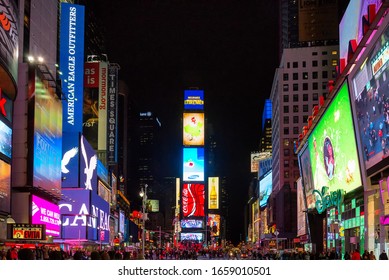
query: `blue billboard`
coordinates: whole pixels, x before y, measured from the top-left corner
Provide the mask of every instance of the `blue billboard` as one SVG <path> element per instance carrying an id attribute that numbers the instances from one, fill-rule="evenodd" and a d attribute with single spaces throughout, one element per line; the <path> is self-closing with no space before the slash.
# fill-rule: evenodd
<path id="1" fill-rule="evenodd" d="M 61 162 L 62 184 L 62 188 L 79 187 L 79 157 L 80 152 L 79 145 L 80 133 L 76 132 L 63 132 L 63 144 L 62 148 L 63 154 Z"/>
<path id="2" fill-rule="evenodd" d="M 60 36 L 60 70 L 62 73 L 62 88 L 65 98 L 63 102 L 63 130 L 71 132 L 82 132 L 83 116 L 83 92 L 84 58 L 84 36 L 85 8 L 84 6 L 67 3 L 61 3 Z"/>
<path id="3" fill-rule="evenodd" d="M 80 160 L 80 187 L 88 190 L 92 190 L 97 193 L 97 156 L 94 149 L 92 147 L 88 142 L 84 136 L 81 136 L 80 143 L 80 153 L 81 151 Z"/>
<path id="4" fill-rule="evenodd" d="M 204 110 L 204 91 L 202 90 L 185 90 L 184 93 L 184 109 L 187 110 Z"/>
<path id="5" fill-rule="evenodd" d="M 183 148 L 183 181 L 204 181 L 204 148 Z"/>
<path id="6" fill-rule="evenodd" d="M 260 190 L 259 195 L 260 207 L 263 207 L 267 205 L 267 203 L 272 191 L 272 173 L 271 171 L 265 175 L 261 180 L 260 178 L 260 184 L 259 188 Z"/>

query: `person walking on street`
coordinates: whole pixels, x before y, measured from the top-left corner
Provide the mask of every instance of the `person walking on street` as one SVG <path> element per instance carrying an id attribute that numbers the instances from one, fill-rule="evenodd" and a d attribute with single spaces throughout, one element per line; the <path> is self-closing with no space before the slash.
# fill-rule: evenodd
<path id="1" fill-rule="evenodd" d="M 388 260 L 388 257 L 385 251 L 386 250 L 383 250 L 379 257 L 379 260 Z"/>

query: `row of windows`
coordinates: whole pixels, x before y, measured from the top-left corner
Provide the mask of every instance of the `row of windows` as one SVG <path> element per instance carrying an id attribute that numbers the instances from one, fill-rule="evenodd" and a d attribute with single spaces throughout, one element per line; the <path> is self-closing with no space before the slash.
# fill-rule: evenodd
<path id="1" fill-rule="evenodd" d="M 299 62 L 297 61 L 293 61 L 295 62 L 287 62 L 287 68 L 291 68 L 291 64 L 292 66 L 292 68 L 299 68 Z M 329 65 L 329 61 L 327 59 L 323 59 L 322 61 L 321 59 L 321 66 L 327 66 Z M 312 67 L 318 67 L 319 65 L 319 61 L 317 60 L 313 60 L 311 63 Z M 331 65 L 333 66 L 337 66 L 338 64 L 338 60 L 336 59 L 331 59 Z M 303 68 L 305 68 L 307 67 L 307 63 L 306 61 L 302 61 L 301 64 Z"/>
<path id="2" fill-rule="evenodd" d="M 312 85 L 312 90 L 318 90 L 319 86 L 320 85 L 316 82 L 313 82 Z M 293 85 L 292 83 L 293 91 L 299 91 L 299 85 L 298 83 L 294 83 Z M 308 85 L 308 83 L 303 83 L 302 86 L 302 90 L 305 91 L 309 90 Z M 289 84 L 283 84 L 283 90 L 284 92 L 288 92 L 289 90 Z M 322 90 L 326 90 L 327 88 L 327 80 L 326 82 L 322 82 L 322 87 L 321 85 Z"/>
<path id="3" fill-rule="evenodd" d="M 313 72 L 311 72 L 312 79 L 318 79 L 319 77 L 319 72 L 315 71 Z M 328 76 L 328 71 L 324 70 L 321 73 L 321 75 L 323 79 L 327 79 L 329 75 Z M 309 73 L 307 72 L 303 72 L 302 75 L 302 79 L 304 80 L 308 80 L 309 78 Z M 299 73 L 295 72 L 293 73 L 292 74 L 292 79 L 295 80 L 299 80 Z M 283 81 L 288 81 L 289 79 L 289 73 L 284 73 L 283 76 Z M 336 75 L 336 71 L 334 69 L 332 72 L 333 76 Z"/>
<path id="4" fill-rule="evenodd" d="M 293 110 L 294 113 L 298 113 L 299 111 L 299 105 L 294 105 L 292 106 Z M 308 104 L 304 104 L 302 105 L 303 111 L 304 112 L 308 112 L 309 110 Z M 289 107 L 290 106 L 286 105 L 284 106 L 283 107 L 283 112 L 285 113 L 289 113 Z M 314 106 L 318 105 L 316 104 L 312 105 Z"/>
<path id="5" fill-rule="evenodd" d="M 299 95 L 297 94 L 293 94 L 292 99 L 293 97 L 293 102 L 299 102 Z M 312 101 L 318 101 L 318 93 L 313 93 L 312 96 Z M 303 94 L 302 99 L 302 101 L 309 101 L 309 94 Z M 283 102 L 287 103 L 288 101 L 289 103 L 289 95 L 283 95 Z"/>

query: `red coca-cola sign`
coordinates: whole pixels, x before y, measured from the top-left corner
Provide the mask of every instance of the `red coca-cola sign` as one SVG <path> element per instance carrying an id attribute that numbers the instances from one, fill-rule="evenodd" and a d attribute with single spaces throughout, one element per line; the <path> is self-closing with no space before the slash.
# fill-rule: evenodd
<path id="1" fill-rule="evenodd" d="M 205 191 L 204 184 L 200 184 L 194 183 L 196 184 L 183 184 L 182 193 L 182 209 L 183 217 L 204 217 L 204 211 Z"/>

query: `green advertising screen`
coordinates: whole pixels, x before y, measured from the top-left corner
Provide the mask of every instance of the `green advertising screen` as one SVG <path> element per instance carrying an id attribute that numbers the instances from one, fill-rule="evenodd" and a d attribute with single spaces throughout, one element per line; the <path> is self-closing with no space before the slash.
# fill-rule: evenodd
<path id="1" fill-rule="evenodd" d="M 314 189 L 321 191 L 323 186 L 328 187 L 330 192 L 340 189 L 349 192 L 362 185 L 359 163 L 350 103 L 348 84 L 345 82 L 341 87 L 338 93 L 330 104 L 317 124 L 309 138 L 309 147 Z"/>

